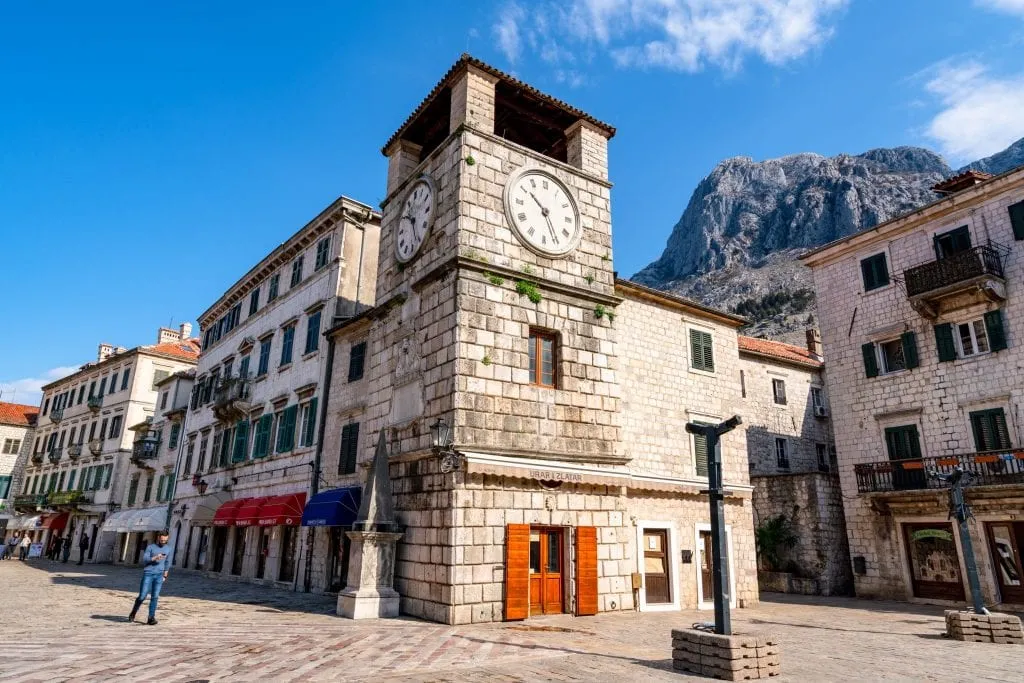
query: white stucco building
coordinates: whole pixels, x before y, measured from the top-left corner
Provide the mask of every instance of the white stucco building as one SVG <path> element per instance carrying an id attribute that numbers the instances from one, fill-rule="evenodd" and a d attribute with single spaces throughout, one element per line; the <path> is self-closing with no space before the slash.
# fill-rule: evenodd
<path id="1" fill-rule="evenodd" d="M 15 520 L 15 496 L 19 493 L 22 473 L 31 453 L 35 429 L 40 407 L 8 402 L 0 402 L 0 537 L 5 537 L 7 530 L 20 530 L 23 520 Z"/>

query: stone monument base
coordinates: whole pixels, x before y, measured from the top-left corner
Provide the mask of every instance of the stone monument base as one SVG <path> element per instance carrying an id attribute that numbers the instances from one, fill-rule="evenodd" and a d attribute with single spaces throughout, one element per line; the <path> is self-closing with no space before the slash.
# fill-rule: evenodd
<path id="1" fill-rule="evenodd" d="M 350 591 L 346 590 L 338 594 L 337 614 L 343 617 L 353 619 L 391 618 L 399 616 L 399 595 L 393 588 L 381 588 L 377 589 L 366 589 Z"/>
<path id="2" fill-rule="evenodd" d="M 972 611 L 946 610 L 945 615 L 946 633 L 949 638 L 962 641 L 1008 644 L 1024 644 L 1024 632 L 1020 618 L 1013 615 L 998 613 L 993 613 L 986 615 L 976 613 Z"/>
<path id="3" fill-rule="evenodd" d="M 765 678 L 781 675 L 780 653 L 777 640 L 773 635 L 762 633 L 753 633 L 722 635 L 695 629 L 672 629 L 672 653 L 674 669 L 719 679 L 733 681 Z"/>

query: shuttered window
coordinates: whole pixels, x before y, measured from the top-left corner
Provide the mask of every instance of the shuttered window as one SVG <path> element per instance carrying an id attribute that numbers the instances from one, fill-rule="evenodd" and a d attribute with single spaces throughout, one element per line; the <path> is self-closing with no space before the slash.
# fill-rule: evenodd
<path id="1" fill-rule="evenodd" d="M 1008 207 L 1013 234 L 1015 240 L 1024 240 L 1024 201 L 1020 201 Z"/>
<path id="2" fill-rule="evenodd" d="M 302 427 L 302 434 L 300 444 L 302 446 L 312 446 L 314 442 L 316 421 L 316 413 L 318 401 L 314 396 L 304 408 L 304 419 Z"/>
<path id="3" fill-rule="evenodd" d="M 342 429 L 338 474 L 351 474 L 355 472 L 357 463 L 358 451 L 359 423 L 346 424 Z"/>
<path id="4" fill-rule="evenodd" d="M 864 287 L 864 291 L 870 291 L 885 286 L 889 284 L 889 275 L 887 267 L 886 254 L 883 252 L 861 260 L 861 267 Z"/>
<path id="5" fill-rule="evenodd" d="M 284 328 L 280 363 L 281 366 L 287 365 L 292 362 L 294 335 L 295 335 L 295 325 L 293 324 Z"/>
<path id="6" fill-rule="evenodd" d="M 576 527 L 576 588 L 577 616 L 594 615 L 598 613 L 598 563 L 597 540 L 597 527 Z"/>
<path id="7" fill-rule="evenodd" d="M 885 435 L 888 453 L 890 460 L 898 460 L 917 459 L 921 457 L 920 441 L 917 426 L 912 424 L 905 426 L 886 428 Z"/>
<path id="8" fill-rule="evenodd" d="M 530 529 L 529 525 L 509 524 L 506 528 L 505 604 L 504 617 L 505 621 L 526 619 L 529 615 L 529 593 Z"/>
<path id="9" fill-rule="evenodd" d="M 320 330 L 322 311 L 317 311 L 308 316 L 307 321 L 307 326 L 304 353 L 308 354 L 319 349 L 319 342 Z"/>
<path id="10" fill-rule="evenodd" d="M 783 379 L 773 379 L 772 382 L 774 403 L 781 405 L 786 405 L 787 403 L 785 383 Z"/>
<path id="11" fill-rule="evenodd" d="M 1003 408 L 996 408 L 987 410 L 973 412 L 969 414 L 973 433 L 976 451 L 987 451 L 1007 449 L 1011 448 L 1011 442 Z"/>
<path id="12" fill-rule="evenodd" d="M 940 362 L 947 362 L 956 360 L 957 356 L 956 346 L 954 341 L 952 324 L 948 323 L 942 323 L 934 327 L 938 357 Z"/>
<path id="13" fill-rule="evenodd" d="M 706 437 L 702 434 L 693 434 L 693 444 L 695 463 L 695 471 L 697 476 L 704 477 L 708 477 L 708 449 Z"/>
<path id="14" fill-rule="evenodd" d="M 276 450 L 278 453 L 291 451 L 294 448 L 297 411 L 298 407 L 296 404 L 288 407 L 283 411 L 278 428 Z"/>
<path id="15" fill-rule="evenodd" d="M 695 369 L 702 370 L 710 372 L 714 372 L 713 342 L 711 334 L 703 331 L 691 329 L 690 333 L 691 359 L 691 367 Z"/>
<path id="16" fill-rule="evenodd" d="M 364 372 L 365 355 L 367 345 L 365 341 L 351 346 L 350 351 L 348 378 L 348 382 L 356 381 L 362 379 Z"/>
<path id="17" fill-rule="evenodd" d="M 319 241 L 317 245 L 315 265 L 315 271 L 318 271 L 327 265 L 330 252 L 330 237 L 325 237 Z"/>
<path id="18" fill-rule="evenodd" d="M 231 460 L 233 463 L 242 462 L 247 459 L 248 444 L 249 424 L 249 420 L 241 420 L 236 423 L 233 451 Z"/>
<path id="19" fill-rule="evenodd" d="M 269 454 L 270 436 L 273 414 L 265 414 L 259 418 L 256 424 L 254 436 L 253 454 L 253 458 L 262 458 Z"/>
<path id="20" fill-rule="evenodd" d="M 1003 324 L 1002 311 L 997 309 L 984 314 L 983 318 L 987 333 L 989 347 L 992 352 L 1003 350 L 1007 348 L 1007 342 Z"/>

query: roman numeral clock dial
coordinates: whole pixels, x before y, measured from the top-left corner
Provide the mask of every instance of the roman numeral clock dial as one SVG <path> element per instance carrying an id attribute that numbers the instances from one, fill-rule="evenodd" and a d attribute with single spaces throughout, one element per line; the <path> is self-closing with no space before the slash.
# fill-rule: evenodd
<path id="1" fill-rule="evenodd" d="M 582 235 L 581 221 L 575 200 L 565 184 L 547 172 L 534 169 L 525 169 L 512 176 L 505 187 L 505 206 L 507 219 L 524 245 L 540 255 L 551 257 L 565 256 L 577 246 Z"/>
<path id="2" fill-rule="evenodd" d="M 427 176 L 423 176 L 410 187 L 400 208 L 401 212 L 395 234 L 395 256 L 400 263 L 408 263 L 419 251 L 428 234 L 436 209 L 436 193 L 433 181 Z"/>

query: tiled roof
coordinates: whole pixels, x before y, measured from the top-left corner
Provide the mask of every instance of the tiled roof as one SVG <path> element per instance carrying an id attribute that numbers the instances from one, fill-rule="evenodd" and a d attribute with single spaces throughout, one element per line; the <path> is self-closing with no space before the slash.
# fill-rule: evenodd
<path id="1" fill-rule="evenodd" d="M 788 362 L 816 368 L 820 368 L 824 365 L 823 361 L 809 352 L 806 348 L 781 342 L 739 335 L 738 340 L 739 350 L 779 359 Z"/>
<path id="2" fill-rule="evenodd" d="M 462 70 L 465 66 L 470 65 L 503 81 L 523 90 L 540 99 L 605 131 L 610 139 L 615 135 L 615 128 L 558 99 L 544 93 L 524 82 L 464 52 L 460 58 L 439 81 L 414 111 L 388 140 L 381 149 L 382 154 L 387 154 L 387 150 L 395 140 L 399 139 L 406 130 L 427 107 L 430 103 L 447 84 L 451 78 Z"/>
<path id="3" fill-rule="evenodd" d="M 191 338 L 186 340 L 174 342 L 170 342 L 154 345 L 140 347 L 140 350 L 178 357 L 184 360 L 190 360 L 194 361 L 198 359 L 201 348 L 200 340 L 197 338 Z"/>
<path id="4" fill-rule="evenodd" d="M 0 424 L 15 425 L 29 427 L 35 426 L 38 417 L 39 407 L 21 404 L 4 402 L 0 402 Z"/>

